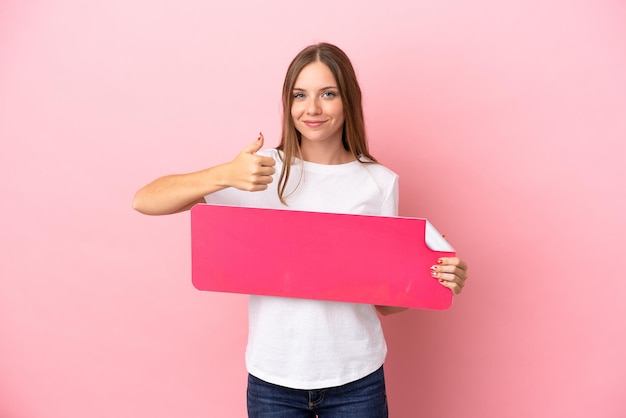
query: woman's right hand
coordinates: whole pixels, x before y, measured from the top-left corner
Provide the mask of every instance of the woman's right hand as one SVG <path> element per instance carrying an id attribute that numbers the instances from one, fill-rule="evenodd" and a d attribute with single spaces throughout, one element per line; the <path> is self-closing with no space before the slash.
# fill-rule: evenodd
<path id="1" fill-rule="evenodd" d="M 246 191 L 259 191 L 266 190 L 271 182 L 275 163 L 275 159 L 255 154 L 262 148 L 264 140 L 261 133 L 258 140 L 242 150 L 233 161 L 193 173 L 168 175 L 155 180 L 137 191 L 133 200 L 133 208 L 142 213 L 150 215 L 162 215 L 180 212 L 188 210 L 194 205 L 205 201 L 204 196 L 229 187 L 233 187 Z"/>
<path id="2" fill-rule="evenodd" d="M 259 191 L 266 190 L 268 186 L 273 180 L 273 175 L 275 172 L 274 166 L 276 162 L 273 158 L 255 154 L 262 148 L 264 141 L 264 137 L 261 133 L 256 141 L 243 149 L 234 160 L 227 164 L 227 182 L 229 186 L 246 191 Z"/>

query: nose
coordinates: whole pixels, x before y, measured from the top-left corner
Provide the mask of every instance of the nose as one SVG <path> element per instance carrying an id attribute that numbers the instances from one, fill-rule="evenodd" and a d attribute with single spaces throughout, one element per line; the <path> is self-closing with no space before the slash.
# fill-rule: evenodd
<path id="1" fill-rule="evenodd" d="M 307 114 L 311 114 L 312 115 L 321 113 L 321 108 L 320 106 L 317 98 L 311 98 L 307 106 Z"/>

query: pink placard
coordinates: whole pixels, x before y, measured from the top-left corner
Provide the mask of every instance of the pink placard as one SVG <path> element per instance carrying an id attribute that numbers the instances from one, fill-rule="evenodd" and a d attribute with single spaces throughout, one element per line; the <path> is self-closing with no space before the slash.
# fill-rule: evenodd
<path id="1" fill-rule="evenodd" d="M 438 283 L 430 274 L 430 268 L 441 256 L 454 256 L 454 251 L 425 219 L 342 214 L 253 208 L 200 204 L 191 209 L 192 245 L 192 283 L 199 290 L 339 301 L 438 310 L 448 309 L 452 302 L 452 292 Z M 431 246 L 446 248 L 451 251 L 434 251 L 426 243 L 427 230 L 431 237 Z M 432 239 L 433 233 L 439 241 Z"/>

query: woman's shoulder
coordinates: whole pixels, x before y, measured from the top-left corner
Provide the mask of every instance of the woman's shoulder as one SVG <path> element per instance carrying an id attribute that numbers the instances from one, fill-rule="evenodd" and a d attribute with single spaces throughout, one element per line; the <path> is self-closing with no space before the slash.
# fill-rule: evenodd
<path id="1" fill-rule="evenodd" d="M 399 176 L 393 171 L 381 163 L 375 162 L 361 156 L 360 161 L 362 162 L 362 166 L 366 168 L 371 173 L 375 175 L 386 177 L 390 179 L 395 179 Z"/>

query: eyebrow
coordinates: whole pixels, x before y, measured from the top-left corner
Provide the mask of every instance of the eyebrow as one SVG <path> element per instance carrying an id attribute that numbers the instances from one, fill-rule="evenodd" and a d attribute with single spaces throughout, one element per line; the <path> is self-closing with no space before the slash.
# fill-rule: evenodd
<path id="1" fill-rule="evenodd" d="M 338 90 L 338 87 L 334 86 L 327 86 L 317 90 L 320 91 L 331 89 L 335 89 Z M 294 86 L 293 91 L 301 91 L 306 92 L 306 89 L 301 88 L 297 87 L 295 87 Z"/>

